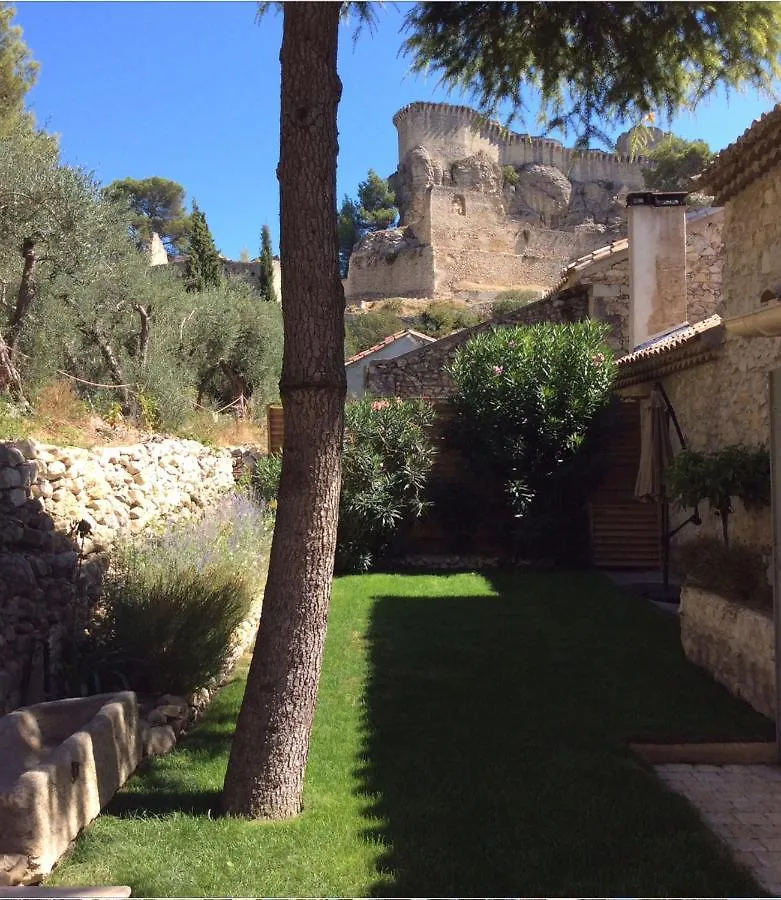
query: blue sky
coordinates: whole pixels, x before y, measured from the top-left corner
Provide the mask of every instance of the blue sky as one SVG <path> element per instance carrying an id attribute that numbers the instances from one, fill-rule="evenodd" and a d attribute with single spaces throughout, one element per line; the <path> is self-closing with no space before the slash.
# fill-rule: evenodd
<path id="1" fill-rule="evenodd" d="M 92 170 L 103 183 L 124 177 L 164 176 L 180 182 L 204 210 L 220 250 L 235 259 L 244 247 L 256 256 L 262 223 L 270 224 L 276 250 L 278 219 L 279 50 L 281 39 L 281 15 L 272 13 L 255 25 L 255 2 L 78 2 L 42 3 L 18 1 L 16 23 L 24 27 L 25 39 L 42 68 L 29 100 L 40 124 L 59 134 L 65 160 Z M 339 63 L 344 89 L 339 113 L 340 149 L 338 180 L 339 196 L 354 193 L 370 167 L 387 176 L 397 165 L 397 140 L 391 117 L 401 106 L 416 100 L 467 103 L 468 99 L 438 87 L 436 76 L 410 76 L 409 61 L 397 55 L 403 38 L 399 32 L 407 4 L 379 7 L 376 32 L 364 31 L 354 45 L 350 27 L 341 29 Z M 722 95 L 672 123 L 675 131 L 687 138 L 702 137 L 718 150 L 739 136 L 773 102 L 752 92 L 726 100 Z"/>

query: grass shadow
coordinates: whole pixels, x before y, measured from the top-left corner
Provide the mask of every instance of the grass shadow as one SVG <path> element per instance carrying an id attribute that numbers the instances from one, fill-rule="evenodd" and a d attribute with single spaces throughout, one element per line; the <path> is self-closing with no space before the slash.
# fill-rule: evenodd
<path id="1" fill-rule="evenodd" d="M 480 596 L 381 596 L 374 603 L 367 640 L 370 663 L 365 699 L 364 748 L 358 773 L 372 826 L 365 835 L 384 846 L 373 896 L 758 896 L 757 885 L 736 866 L 683 799 L 664 790 L 653 774 L 625 748 L 629 734 L 767 738 L 769 723 L 688 664 L 680 650 L 676 621 L 650 605 L 629 600 L 599 575 L 584 573 L 549 574 L 488 572 L 492 591 Z"/>

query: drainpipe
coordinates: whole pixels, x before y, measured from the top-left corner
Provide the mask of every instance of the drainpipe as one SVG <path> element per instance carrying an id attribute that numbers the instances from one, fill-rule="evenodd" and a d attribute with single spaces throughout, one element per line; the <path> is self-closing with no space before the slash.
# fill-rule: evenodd
<path id="1" fill-rule="evenodd" d="M 771 426 L 771 501 L 773 532 L 773 586 L 774 646 L 776 746 L 777 762 L 781 763 L 781 455 L 781 369 L 775 369 L 769 375 Z"/>

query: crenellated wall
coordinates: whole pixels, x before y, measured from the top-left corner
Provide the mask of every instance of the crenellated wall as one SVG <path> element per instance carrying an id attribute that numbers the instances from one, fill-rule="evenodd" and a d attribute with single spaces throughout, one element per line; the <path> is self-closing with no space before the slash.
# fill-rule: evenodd
<path id="1" fill-rule="evenodd" d="M 401 228 L 365 236 L 352 253 L 346 287 L 346 299 L 352 303 L 383 297 L 490 299 L 499 291 L 512 288 L 550 289 L 557 283 L 560 270 L 570 261 L 624 234 L 626 193 L 643 186 L 642 162 L 598 151 L 577 151 L 563 147 L 558 141 L 514 133 L 467 107 L 431 103 L 411 103 L 394 116 L 399 142 L 398 171 L 390 178 L 400 213 Z M 395 249 L 402 231 L 404 247 Z"/>
<path id="2" fill-rule="evenodd" d="M 595 150 L 582 151 L 566 148 L 558 140 L 513 132 L 468 107 L 440 103 L 414 102 L 400 109 L 393 118 L 398 134 L 399 160 L 415 147 L 424 146 L 433 157 L 444 163 L 450 163 L 482 152 L 499 165 L 521 165 L 536 163 L 556 167 L 576 181 L 608 180 L 619 181 L 637 189 L 643 188 L 642 161 Z"/>

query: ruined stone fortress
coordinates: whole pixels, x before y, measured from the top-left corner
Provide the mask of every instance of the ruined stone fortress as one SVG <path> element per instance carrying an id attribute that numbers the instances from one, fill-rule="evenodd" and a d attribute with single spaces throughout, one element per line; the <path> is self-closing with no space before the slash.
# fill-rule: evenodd
<path id="1" fill-rule="evenodd" d="M 348 304 L 387 297 L 489 299 L 499 291 L 514 288 L 550 289 L 558 281 L 562 268 L 573 259 L 626 235 L 626 193 L 644 188 L 642 162 L 599 151 L 567 149 L 559 141 L 511 132 L 467 107 L 417 101 L 399 110 L 393 120 L 398 132 L 399 165 L 391 180 L 400 212 L 400 227 L 366 235 L 352 253 L 345 289 Z"/>

